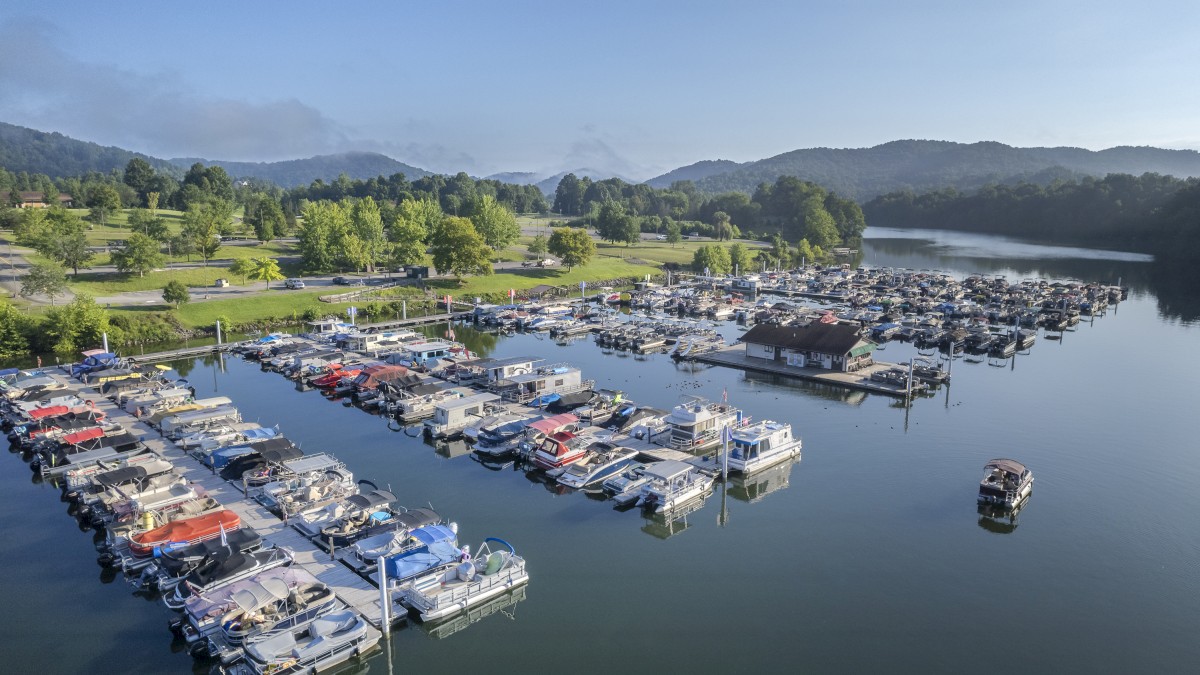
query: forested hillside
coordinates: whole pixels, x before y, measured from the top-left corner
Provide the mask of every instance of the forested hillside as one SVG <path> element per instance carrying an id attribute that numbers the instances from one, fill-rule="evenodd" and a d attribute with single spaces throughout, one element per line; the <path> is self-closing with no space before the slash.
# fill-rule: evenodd
<path id="1" fill-rule="evenodd" d="M 166 161 L 115 147 L 104 146 L 71 138 L 58 133 L 45 132 L 0 122 L 0 166 L 14 173 L 43 174 L 52 178 L 79 176 L 92 172 L 108 173 L 114 170 L 123 170 L 130 160 L 136 157 L 144 160 L 153 167 L 178 177 L 182 175 L 186 167 L 180 168 Z"/>
<path id="2" fill-rule="evenodd" d="M 664 187 L 687 171 L 704 175 L 694 179 L 698 190 L 710 193 L 733 191 L 752 192 L 761 184 L 787 174 L 819 184 L 841 195 L 863 201 L 888 192 L 907 190 L 918 192 L 948 188 L 971 190 L 994 184 L 1032 183 L 1046 185 L 1056 181 L 1119 173 L 1138 175 L 1151 172 L 1181 177 L 1200 176 L 1200 153 L 1189 150 L 1168 150 L 1146 147 L 1119 147 L 1098 151 L 1075 148 L 1017 148 L 994 142 L 965 144 L 942 141 L 904 140 L 861 149 L 812 148 L 793 151 L 762 160 L 742 164 L 721 173 L 711 174 L 712 165 L 702 162 L 648 181 L 653 186 Z"/>
<path id="3" fill-rule="evenodd" d="M 231 161 L 181 158 L 172 159 L 171 162 L 185 169 L 198 162 L 208 165 L 222 166 L 229 175 L 239 178 L 256 178 L 287 188 L 307 185 L 318 179 L 329 182 L 344 174 L 351 179 L 365 179 L 402 173 L 409 178 L 418 178 L 431 175 L 431 172 L 403 163 L 381 154 L 369 152 L 345 152 L 301 159 L 271 162 L 235 162 Z"/>
<path id="4" fill-rule="evenodd" d="M 970 193 L 949 189 L 917 194 L 908 190 L 881 195 L 863 205 L 863 211 L 871 226 L 944 229 L 1001 234 L 1049 242 L 1115 248 L 1171 255 L 1200 250 L 1200 181 L 1149 173 L 1138 176 L 1115 173 L 1099 179 L 1091 177 L 1044 186 L 1028 183 L 992 186 Z"/>

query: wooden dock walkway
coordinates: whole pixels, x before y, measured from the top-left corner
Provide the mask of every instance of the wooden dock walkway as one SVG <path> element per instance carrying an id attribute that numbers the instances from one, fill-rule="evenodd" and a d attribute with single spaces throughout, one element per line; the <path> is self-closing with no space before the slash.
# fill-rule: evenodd
<path id="1" fill-rule="evenodd" d="M 150 364 L 230 351 L 236 343 L 223 343 L 181 348 L 144 354 L 136 354 L 123 357 L 123 360 L 131 364 Z"/>
<path id="2" fill-rule="evenodd" d="M 174 464 L 177 473 L 225 506 L 239 515 L 243 524 L 253 528 L 267 542 L 290 551 L 294 558 L 293 565 L 298 565 L 329 586 L 341 600 L 364 616 L 376 630 L 381 627 L 380 594 L 378 588 L 352 571 L 339 560 L 331 558 L 328 551 L 323 551 L 260 504 L 244 496 L 240 487 L 226 481 L 209 468 L 146 425 L 108 400 L 96 395 L 93 400 L 112 419 L 138 435 L 148 448 Z M 389 615 L 393 621 L 405 618 L 408 613 L 393 602 Z"/>

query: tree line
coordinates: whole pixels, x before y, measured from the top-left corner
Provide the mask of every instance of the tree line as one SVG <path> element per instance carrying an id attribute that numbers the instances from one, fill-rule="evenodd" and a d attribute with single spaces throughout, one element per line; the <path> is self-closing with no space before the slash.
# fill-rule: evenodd
<path id="1" fill-rule="evenodd" d="M 655 188 L 645 184 L 631 184 L 616 178 L 595 181 L 569 174 L 561 179 L 556 189 L 553 210 L 564 215 L 581 217 L 586 224 L 595 225 L 602 238 L 612 241 L 636 241 L 635 232 L 654 232 L 665 233 L 677 222 L 682 231 L 723 240 L 741 236 L 766 238 L 775 232 L 792 241 L 806 239 L 814 245 L 830 248 L 840 245 L 857 246 L 867 222 L 857 203 L 827 191 L 819 185 L 790 176 L 781 176 L 772 183 L 763 183 L 751 194 L 730 192 L 714 195 L 699 192 L 691 181 L 679 181 L 666 188 Z"/>
<path id="2" fill-rule="evenodd" d="M 340 201 L 344 199 L 363 199 L 369 197 L 378 203 L 400 203 L 411 200 L 431 200 L 437 203 L 444 213 L 456 216 L 467 216 L 475 203 L 488 196 L 515 213 L 544 213 L 550 208 L 544 196 L 536 186 L 508 184 L 489 179 L 474 179 L 462 172 L 453 176 L 431 175 L 410 181 L 401 173 L 362 180 L 351 180 L 344 172 L 330 184 L 318 179 L 308 186 L 287 190 L 282 196 L 283 207 L 299 213 L 306 201 Z"/>
<path id="3" fill-rule="evenodd" d="M 889 193 L 868 201 L 862 209 L 873 226 L 944 229 L 1009 235 L 1049 242 L 1139 251 L 1174 257 L 1182 251 L 1194 252 L 1200 244 L 1200 181 L 1148 173 L 1139 176 L 1112 173 L 1103 178 L 1086 177 L 1078 180 L 1060 181 L 1047 186 L 1029 183 L 990 186 L 968 193 L 949 188 L 920 194 L 905 191 Z"/>

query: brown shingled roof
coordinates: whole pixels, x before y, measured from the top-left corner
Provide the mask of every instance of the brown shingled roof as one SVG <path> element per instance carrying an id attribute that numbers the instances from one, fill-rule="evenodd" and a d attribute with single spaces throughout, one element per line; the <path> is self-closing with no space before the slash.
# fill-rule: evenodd
<path id="1" fill-rule="evenodd" d="M 829 324 L 814 322 L 804 326 L 774 326 L 763 324 L 757 325 L 740 337 L 738 341 L 782 347 L 799 351 L 809 351 L 830 354 L 846 354 L 861 340 L 855 327 L 847 324 Z"/>

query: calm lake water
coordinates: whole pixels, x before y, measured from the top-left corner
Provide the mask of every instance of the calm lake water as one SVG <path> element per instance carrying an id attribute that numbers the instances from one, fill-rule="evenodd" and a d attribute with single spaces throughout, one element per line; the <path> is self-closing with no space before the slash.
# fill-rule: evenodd
<path id="1" fill-rule="evenodd" d="M 736 480 L 678 523 L 657 522 L 580 494 L 557 494 L 517 471 L 489 471 L 453 446 L 439 451 L 354 408 L 345 408 L 237 359 L 176 364 L 202 394 L 229 395 L 248 419 L 276 425 L 308 451 L 333 451 L 362 477 L 391 488 L 407 506 L 431 505 L 460 524 L 460 539 L 475 546 L 486 536 L 505 537 L 527 558 L 533 580 L 514 604 L 456 632 L 411 623 L 392 634 L 389 649 L 352 672 L 534 671 L 553 668 L 581 672 L 962 672 L 978 668 L 1032 672 L 1193 672 L 1200 657 L 1200 463 L 1194 426 L 1200 367 L 1190 353 L 1199 336 L 1196 286 L 1178 288 L 1141 255 L 1032 245 L 988 236 L 872 229 L 862 251 L 865 264 L 1108 282 L 1130 286 L 1129 300 L 1000 367 L 955 361 L 952 385 L 906 409 L 890 398 L 777 380 L 727 369 L 674 365 L 668 358 L 605 354 L 588 339 L 564 347 L 537 337 L 464 336 L 493 356 L 530 354 L 580 365 L 599 385 L 623 389 L 638 402 L 666 408 L 688 393 L 719 399 L 723 390 L 752 416 L 791 422 L 804 441 L 803 461 L 749 482 Z M 54 489 L 34 483 L 14 456 L 0 478 L 0 520 L 5 524 L 4 587 L 10 609 L 0 615 L 5 662 L 35 672 L 186 672 L 194 666 L 165 629 L 170 615 L 157 600 L 142 598 L 95 565 L 91 534 L 78 531 Z M 1000 455 L 1022 460 L 1037 476 L 1033 497 L 1014 523 L 983 520 L 975 508 L 976 485 L 984 462 Z M 906 361 L 912 348 L 894 343 L 878 354 L 881 360 Z"/>

